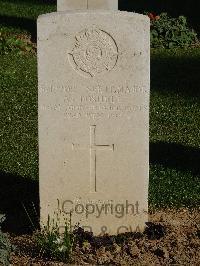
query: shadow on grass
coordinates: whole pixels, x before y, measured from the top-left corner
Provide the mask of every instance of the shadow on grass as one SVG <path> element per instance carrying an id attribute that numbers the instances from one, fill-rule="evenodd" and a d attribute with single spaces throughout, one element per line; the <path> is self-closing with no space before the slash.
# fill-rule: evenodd
<path id="1" fill-rule="evenodd" d="M 200 177 L 200 149 L 185 146 L 173 143 L 157 142 L 159 143 L 151 143 L 150 148 L 150 176 L 149 195 L 149 199 L 150 205 L 154 208 L 171 208 L 169 207 L 175 208 L 186 207 L 192 210 L 194 208 L 198 207 L 200 203 L 199 193 Z"/>
<path id="2" fill-rule="evenodd" d="M 30 33 L 31 34 L 31 38 L 33 42 L 36 42 L 37 38 L 37 31 L 36 20 L 32 19 L 25 18 L 21 18 L 9 16 L 1 16 L 0 14 L 0 24 L 4 26 L 10 27 L 17 28 L 24 30 Z"/>
<path id="3" fill-rule="evenodd" d="M 9 2 L 11 2 L 15 4 L 17 3 L 21 3 L 36 4 L 42 5 L 47 4 L 51 4 L 56 5 L 57 0 L 9 0 Z"/>
<path id="4" fill-rule="evenodd" d="M 182 171 L 190 171 L 194 176 L 199 175 L 200 175 L 200 149 L 191 147 L 189 147 L 174 143 L 158 142 L 154 143 L 150 143 L 150 164 L 155 165 L 157 164 L 166 167 L 171 168 Z"/>
<path id="5" fill-rule="evenodd" d="M 38 228 L 39 224 L 39 186 L 37 181 L 34 181 L 29 178 L 28 177 L 24 178 L 20 176 L 0 171 L 0 214 L 6 214 L 6 221 L 2 225 L 2 229 L 5 231 L 12 232 L 17 234 L 28 233 L 33 232 L 34 228 Z M 32 221 L 33 225 L 32 225 L 28 216 L 29 215 Z M 29 214 L 27 216 L 26 210 Z"/>
<path id="6" fill-rule="evenodd" d="M 200 97 L 200 91 L 199 87 L 200 81 L 199 69 L 200 63 L 200 55 L 199 51 L 195 56 L 195 51 L 188 53 L 183 51 L 180 55 L 172 54 L 166 51 L 161 52 L 156 55 L 151 55 L 151 84 L 152 90 L 156 90 L 164 92 L 170 92 L 168 93 L 174 92 L 182 95 L 196 97 Z"/>

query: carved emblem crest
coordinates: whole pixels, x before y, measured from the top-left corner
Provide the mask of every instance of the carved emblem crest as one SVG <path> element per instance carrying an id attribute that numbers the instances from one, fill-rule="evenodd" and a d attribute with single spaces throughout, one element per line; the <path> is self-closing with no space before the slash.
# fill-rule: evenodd
<path id="1" fill-rule="evenodd" d="M 109 71 L 113 69 L 117 63 L 118 57 L 118 49 L 117 45 L 115 41 L 111 36 L 111 35 L 104 31 L 95 27 L 90 29 L 85 29 L 75 36 L 75 44 L 73 50 L 69 54 L 69 58 L 71 63 L 76 70 L 82 74 L 88 76 L 93 77 L 103 72 Z"/>

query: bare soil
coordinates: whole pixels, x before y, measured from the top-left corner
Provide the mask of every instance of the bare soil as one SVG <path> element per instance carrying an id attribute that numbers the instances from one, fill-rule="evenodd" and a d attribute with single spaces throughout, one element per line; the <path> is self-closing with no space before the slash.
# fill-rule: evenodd
<path id="1" fill-rule="evenodd" d="M 73 252 L 71 260 L 69 264 L 54 261 L 40 256 L 38 251 L 34 242 L 34 237 L 29 235 L 15 236 L 10 236 L 11 242 L 16 246 L 16 250 L 12 253 L 11 261 L 12 265 L 34 265 L 53 265 L 57 266 L 68 265 L 146 265 L 200 265 L 200 214 L 199 210 L 190 210 L 186 209 L 172 210 L 167 210 L 152 212 L 149 216 L 149 221 L 147 229 L 143 234 L 139 233 L 130 233 L 119 235 L 116 237 L 109 236 L 99 237 L 94 237 L 89 233 L 79 230 L 77 233 L 77 242 Z"/>

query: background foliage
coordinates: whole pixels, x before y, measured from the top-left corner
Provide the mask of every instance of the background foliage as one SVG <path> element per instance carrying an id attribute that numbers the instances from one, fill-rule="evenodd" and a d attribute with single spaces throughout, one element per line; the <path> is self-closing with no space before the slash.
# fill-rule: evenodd
<path id="1" fill-rule="evenodd" d="M 155 48 L 161 47 L 162 48 L 186 47 L 193 45 L 197 42 L 197 34 L 192 30 L 188 27 L 187 21 L 186 17 L 182 16 L 177 17 L 179 18 L 172 18 L 167 15 L 167 13 L 163 13 L 162 12 L 160 16 L 154 16 L 151 12 L 149 15 L 151 19 L 151 46 Z"/>

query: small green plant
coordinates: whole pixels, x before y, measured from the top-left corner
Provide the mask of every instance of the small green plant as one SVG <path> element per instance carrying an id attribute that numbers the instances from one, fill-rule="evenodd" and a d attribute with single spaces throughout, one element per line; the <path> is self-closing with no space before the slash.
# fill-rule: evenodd
<path id="1" fill-rule="evenodd" d="M 172 18 L 167 15 L 167 13 L 161 13 L 160 17 L 152 13 L 149 13 L 148 16 L 150 17 L 151 21 L 151 46 L 154 48 L 166 48 L 187 47 L 197 42 L 197 34 L 191 29 L 188 26 L 186 17 L 182 16 L 180 16 L 177 18 Z"/>
<path id="2" fill-rule="evenodd" d="M 5 54 L 9 52 L 14 51 L 19 53 L 24 52 L 34 52 L 34 47 L 32 43 L 27 39 L 23 36 L 15 35 L 14 33 L 5 31 L 5 29 L 1 28 L 0 29 L 0 54 Z"/>
<path id="3" fill-rule="evenodd" d="M 6 266 L 10 265 L 10 256 L 13 249 L 13 247 L 10 242 L 8 238 L 5 234 L 2 233 L 1 229 L 1 225 L 5 220 L 5 216 L 0 214 L 0 265 L 2 265 Z"/>
<path id="4" fill-rule="evenodd" d="M 42 256 L 45 256 L 51 259 L 55 259 L 64 262 L 66 262 L 70 260 L 70 255 L 71 255 L 74 243 L 74 235 L 72 231 L 71 230 L 71 214 L 69 221 L 63 216 L 63 221 L 61 218 L 62 214 L 62 211 L 58 211 L 58 214 L 56 214 L 56 218 L 51 219 L 49 215 L 48 218 L 47 225 L 43 226 L 41 230 L 40 231 L 36 233 L 36 243 Z M 59 226 L 61 225 L 61 219 L 63 222 L 64 226 L 63 227 Z"/>

